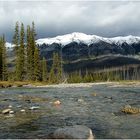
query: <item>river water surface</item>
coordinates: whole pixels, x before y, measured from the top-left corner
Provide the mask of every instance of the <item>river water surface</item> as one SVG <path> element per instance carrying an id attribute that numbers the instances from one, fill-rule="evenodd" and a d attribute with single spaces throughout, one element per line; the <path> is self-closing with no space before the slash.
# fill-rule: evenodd
<path id="1" fill-rule="evenodd" d="M 4 110 L 10 105 L 12 110 L 16 113 L 8 115 L 0 114 L 0 139 L 5 138 L 48 138 L 50 133 L 57 129 L 65 126 L 80 125 L 85 125 L 91 128 L 96 138 L 133 138 L 140 138 L 140 114 L 133 115 L 121 113 L 120 109 L 125 105 L 130 105 L 136 107 L 140 107 L 140 87 L 115 87 L 106 84 L 102 85 L 94 85 L 90 87 L 71 87 L 43 88 L 18 88 L 0 89 L 0 111 Z M 53 102 L 57 100 L 61 101 L 61 105 L 54 105 Z M 40 107 L 30 111 L 30 107 Z M 20 112 L 23 108 L 27 112 Z"/>

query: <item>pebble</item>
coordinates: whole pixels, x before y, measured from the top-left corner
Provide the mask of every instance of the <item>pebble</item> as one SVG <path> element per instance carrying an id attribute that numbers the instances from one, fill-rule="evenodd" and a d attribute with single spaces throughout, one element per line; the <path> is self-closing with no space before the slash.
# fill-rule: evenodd
<path id="1" fill-rule="evenodd" d="M 12 108 L 12 105 L 7 106 L 10 108 Z"/>
<path id="2" fill-rule="evenodd" d="M 20 112 L 25 112 L 25 109 L 21 109 Z"/>
<path id="3" fill-rule="evenodd" d="M 4 109 L 2 112 L 2 114 L 6 114 L 10 113 L 11 109 Z"/>
<path id="4" fill-rule="evenodd" d="M 9 114 L 14 114 L 14 111 L 12 109 L 10 112 L 9 110 Z"/>
<path id="5" fill-rule="evenodd" d="M 97 94 L 95 93 L 93 93 L 92 96 L 97 96 Z"/>
<path id="6" fill-rule="evenodd" d="M 78 99 L 78 102 L 84 102 L 84 100 L 82 99 Z"/>
<path id="7" fill-rule="evenodd" d="M 21 105 L 19 105 L 16 107 L 20 108 L 23 106 Z"/>
<path id="8" fill-rule="evenodd" d="M 55 105 L 60 105 L 62 103 L 58 100 L 53 103 Z"/>
<path id="9" fill-rule="evenodd" d="M 38 106 L 33 106 L 28 109 L 32 110 L 35 110 L 41 108 Z"/>

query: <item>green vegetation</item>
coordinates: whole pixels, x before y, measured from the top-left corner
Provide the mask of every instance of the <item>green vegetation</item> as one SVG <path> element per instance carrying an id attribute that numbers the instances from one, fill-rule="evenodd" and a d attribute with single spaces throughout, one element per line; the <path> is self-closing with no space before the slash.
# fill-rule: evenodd
<path id="1" fill-rule="evenodd" d="M 72 83 L 89 82 L 110 81 L 127 81 L 131 80 L 131 81 L 135 80 L 139 80 L 140 78 L 140 68 L 138 64 L 138 66 L 136 65 L 131 65 L 129 66 L 124 66 L 117 68 L 104 69 L 101 71 L 93 71 L 87 72 L 89 71 L 84 72 L 78 71 L 80 72 L 73 72 L 68 75 L 68 80 L 67 78 L 68 83 Z"/>
<path id="2" fill-rule="evenodd" d="M 42 65 L 42 80 L 43 82 L 47 82 L 48 78 L 47 64 L 46 60 L 43 56 Z"/>
<path id="3" fill-rule="evenodd" d="M 6 52 L 5 39 L 4 34 L 1 38 L 0 36 L 0 80 L 3 81 L 7 80 L 8 78 L 7 64 L 6 59 Z"/>
<path id="4" fill-rule="evenodd" d="M 53 56 L 53 62 L 50 73 L 49 78 L 49 82 L 52 83 L 61 83 L 62 77 L 61 61 L 61 59 L 59 55 L 57 54 L 59 53 L 54 53 Z"/>

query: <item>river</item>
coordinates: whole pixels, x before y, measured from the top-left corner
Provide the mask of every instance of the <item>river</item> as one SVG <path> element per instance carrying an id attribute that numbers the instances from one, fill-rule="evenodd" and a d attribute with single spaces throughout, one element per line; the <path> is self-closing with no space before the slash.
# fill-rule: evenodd
<path id="1" fill-rule="evenodd" d="M 0 139 L 7 138 L 17 139 L 26 138 L 48 138 L 50 133 L 51 133 L 58 128 L 66 126 L 77 125 L 85 125 L 91 128 L 96 138 L 112 138 L 122 138 L 129 139 L 140 138 L 140 114 L 133 115 L 121 113 L 121 108 L 125 105 L 130 105 L 136 107 L 140 107 L 140 87 L 136 87 L 126 86 L 119 87 L 111 86 L 107 84 L 103 84 L 99 85 L 94 85 L 86 87 L 37 87 L 30 87 L 12 88 L 0 89 L 0 109 L 1 111 L 9 107 L 14 111 L 14 114 L 3 115 L 1 112 L 0 117 Z M 53 102 L 57 100 L 61 101 L 61 105 L 54 105 Z M 36 107 L 36 110 L 30 110 L 30 107 Z M 24 108 L 25 112 L 21 112 Z"/>

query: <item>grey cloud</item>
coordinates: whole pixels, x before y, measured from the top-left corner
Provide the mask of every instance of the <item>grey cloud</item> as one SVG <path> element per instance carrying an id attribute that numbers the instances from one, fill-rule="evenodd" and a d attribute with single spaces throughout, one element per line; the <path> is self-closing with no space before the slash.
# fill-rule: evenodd
<path id="1" fill-rule="evenodd" d="M 74 32 L 83 32 L 89 34 L 94 34 L 109 37 L 121 35 L 130 35 L 128 34 L 136 35 L 140 35 L 140 29 L 139 31 L 140 21 L 140 2 L 116 2 L 118 1 L 112 2 L 107 2 L 99 1 L 101 2 L 91 1 L 66 1 L 68 2 L 60 1 L 21 1 L 23 2 L 17 1 L 9 2 L 0 1 L 0 34 L 5 33 L 8 41 L 11 41 L 13 29 L 16 21 L 22 22 L 26 25 L 32 23 L 30 22 L 35 21 L 38 37 L 38 38 L 47 37 L 52 37 L 57 35 L 69 33 Z"/>

